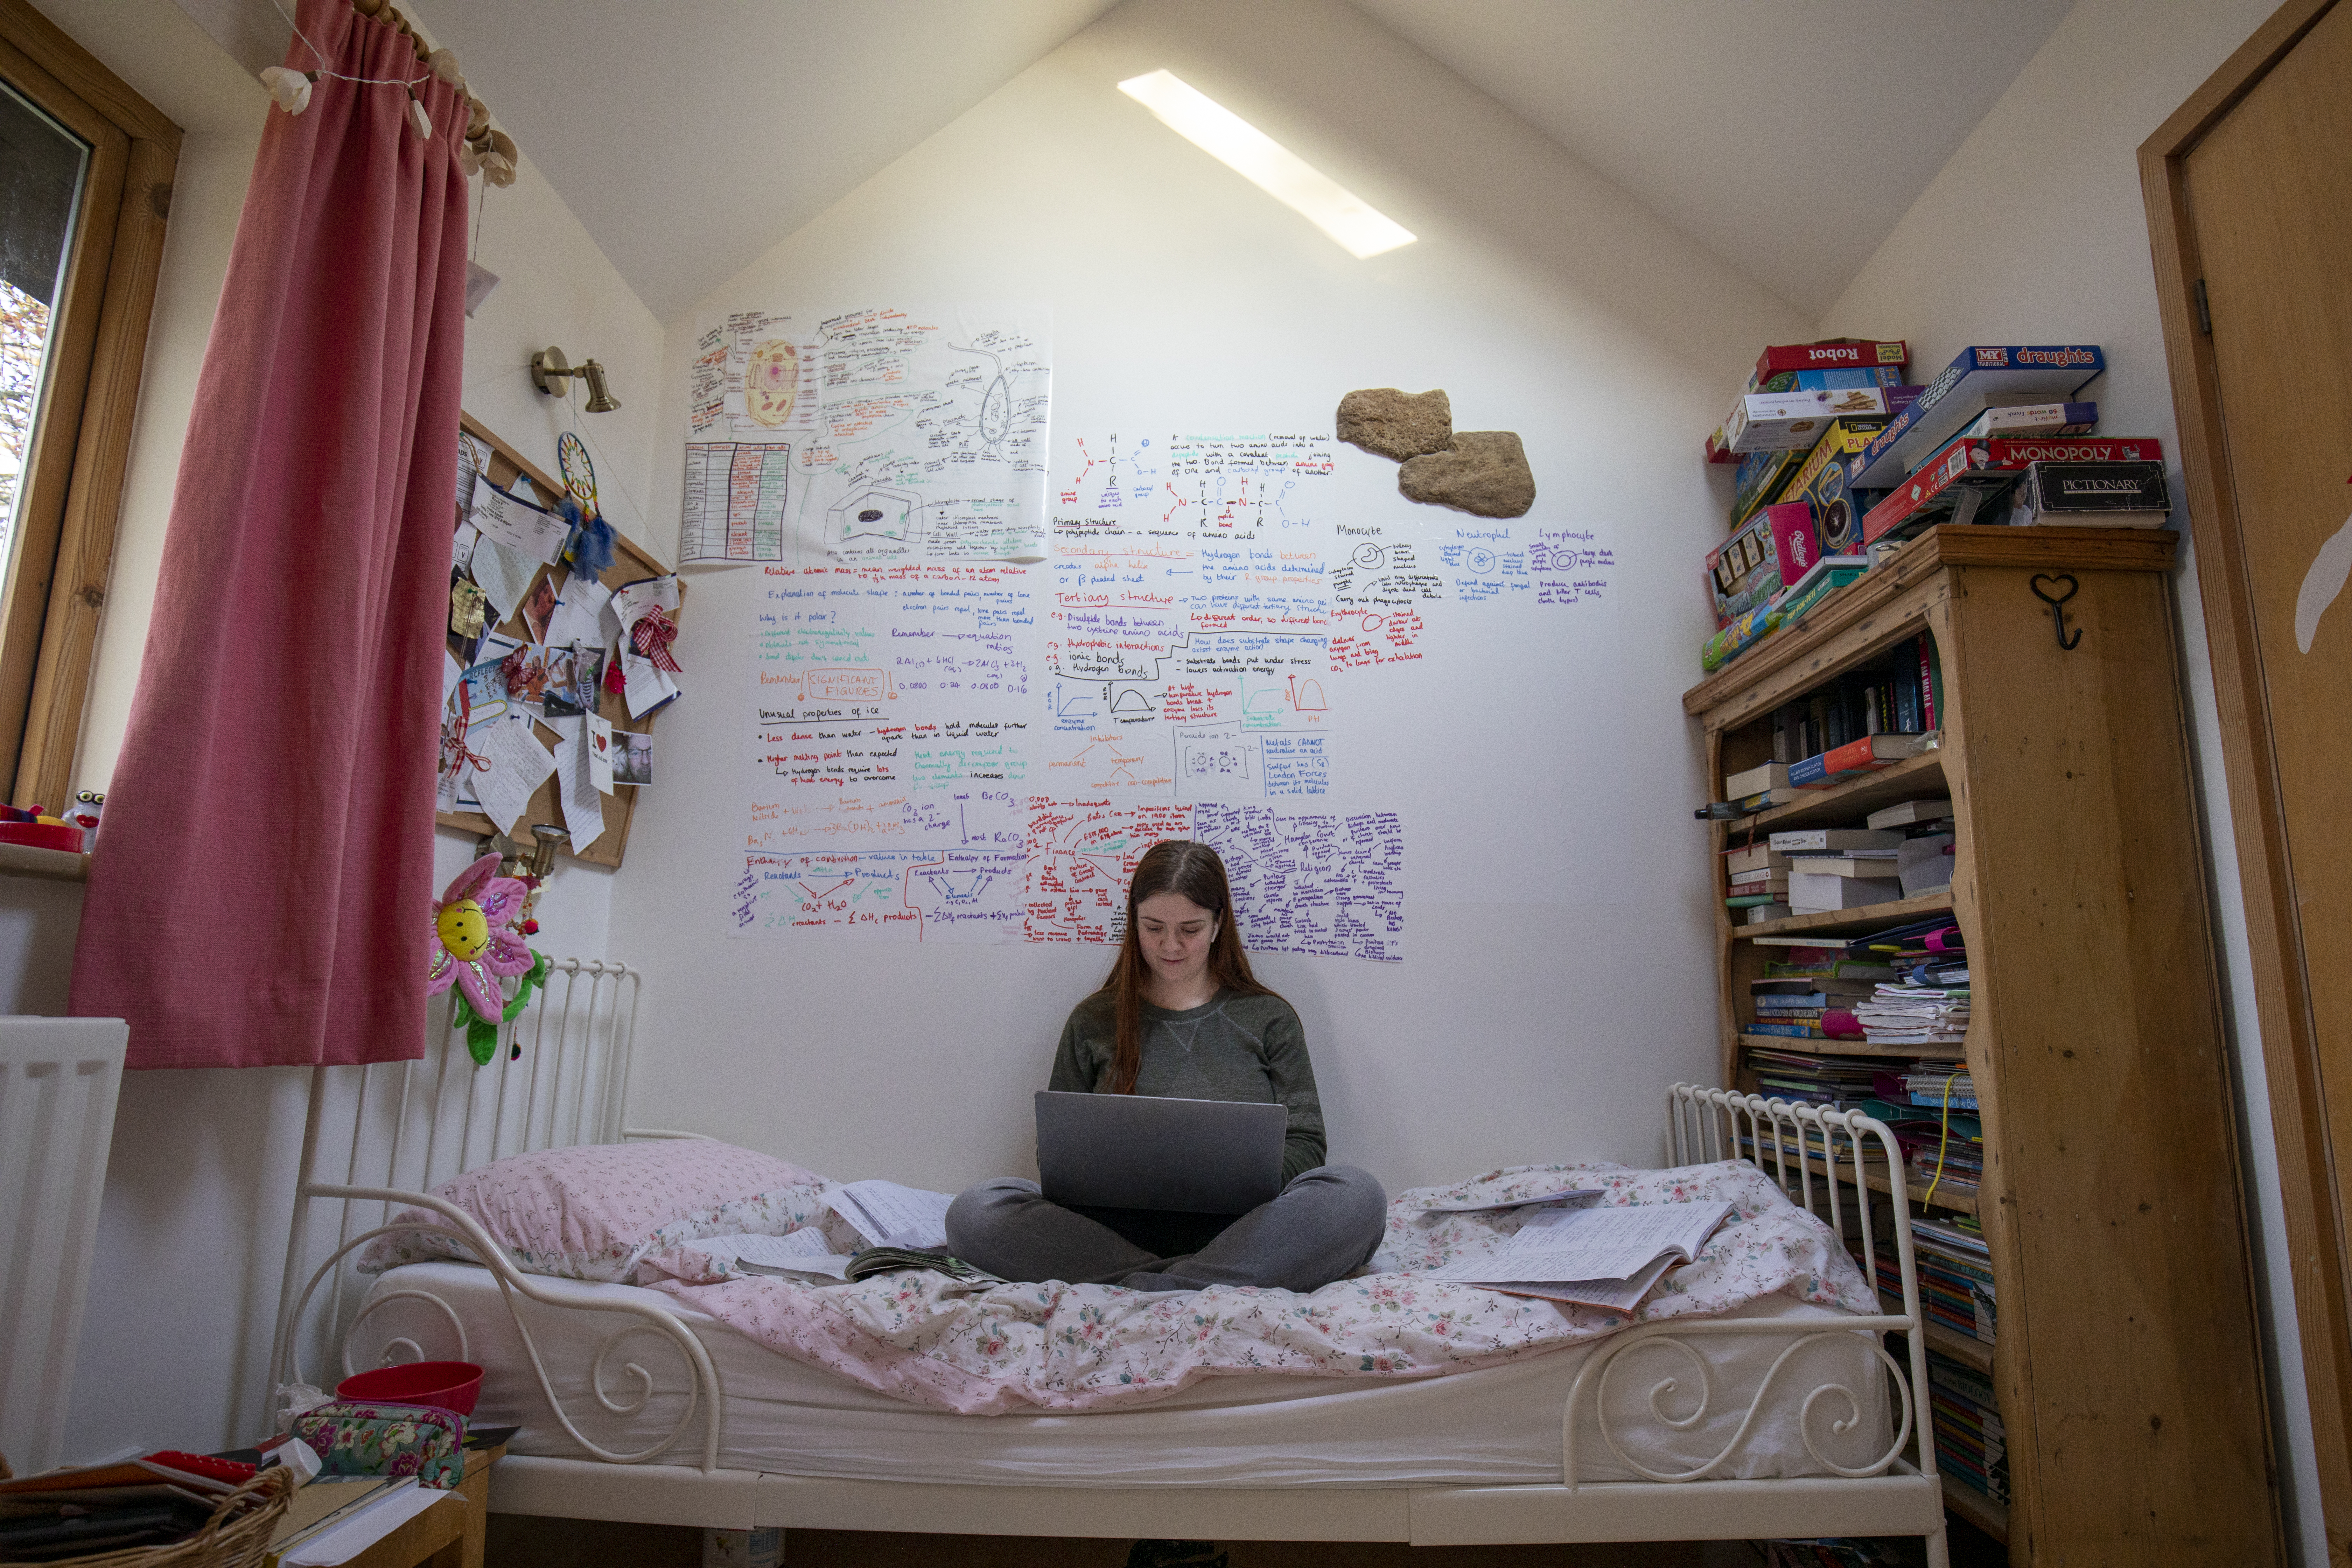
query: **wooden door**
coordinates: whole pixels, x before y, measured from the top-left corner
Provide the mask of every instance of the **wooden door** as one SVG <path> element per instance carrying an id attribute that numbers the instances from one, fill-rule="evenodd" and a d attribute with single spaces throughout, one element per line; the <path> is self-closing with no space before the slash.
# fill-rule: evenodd
<path id="1" fill-rule="evenodd" d="M 2352 1336 L 2347 1336 L 2346 1225 L 2352 1209 L 2352 900 L 2345 897 L 2342 798 L 2352 770 L 2352 5 L 2293 0 L 2141 152 L 2219 700 L 2284 1195 L 2331 1559 L 2345 1563 L 2352 1531 Z"/>

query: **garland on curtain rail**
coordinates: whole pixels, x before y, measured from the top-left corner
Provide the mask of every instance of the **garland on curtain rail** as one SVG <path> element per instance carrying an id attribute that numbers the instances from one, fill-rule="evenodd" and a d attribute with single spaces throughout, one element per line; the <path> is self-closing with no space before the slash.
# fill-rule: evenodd
<path id="1" fill-rule="evenodd" d="M 348 76 L 325 68 L 326 55 L 305 36 L 300 39 L 320 64 L 316 69 L 298 70 L 284 67 L 268 67 L 258 74 L 278 105 L 291 115 L 300 115 L 309 105 L 312 85 L 323 77 L 366 85 L 399 86 L 409 91 L 411 124 L 422 137 L 431 138 L 432 122 L 415 89 L 435 76 L 456 89 L 467 109 L 467 121 L 457 155 L 464 174 L 482 174 L 488 184 L 503 188 L 513 184 L 519 153 L 516 144 L 504 132 L 492 129 L 487 106 L 469 91 L 454 53 L 446 47 L 431 48 L 403 13 L 383 0 L 349 0 L 358 15 L 386 24 L 406 38 L 417 62 L 430 74 L 406 78 L 367 78 Z M 299 26 L 289 14 L 288 19 L 300 37 Z"/>

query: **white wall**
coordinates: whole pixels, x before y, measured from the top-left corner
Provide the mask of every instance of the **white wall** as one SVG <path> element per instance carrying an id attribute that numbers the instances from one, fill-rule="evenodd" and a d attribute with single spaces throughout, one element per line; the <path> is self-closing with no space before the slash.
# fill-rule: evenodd
<path id="1" fill-rule="evenodd" d="M 1808 323 L 1454 75 L 1344 4 L 1130 1 L 885 171 L 701 302 L 703 310 L 1007 299 L 1048 300 L 1055 311 L 1057 454 L 1075 430 L 1329 430 L 1339 395 L 1358 385 L 1447 388 L 1458 427 L 1519 430 L 1540 489 L 1529 523 L 1597 522 L 1621 562 L 1614 645 L 1550 610 L 1434 616 L 1429 661 L 1335 682 L 1335 806 L 1407 812 L 1407 960 L 1401 964 L 1271 955 L 1258 968 L 1304 1015 L 1339 1160 L 1367 1165 L 1393 1189 L 1515 1162 L 1574 1155 L 1654 1160 L 1666 1083 L 1716 1071 L 1708 892 L 1691 803 L 1703 798 L 1698 744 L 1678 705 L 1709 622 L 1697 563 L 1724 524 L 1698 447 L 1757 349 Z M 635 1116 L 771 1149 L 840 1176 L 884 1174 L 943 1188 L 1030 1166 L 1030 1108 L 1067 1009 L 1102 977 L 1108 948 L 906 946 L 730 939 L 727 888 L 741 872 L 743 684 L 758 572 L 697 572 L 678 647 L 688 697 L 661 719 L 657 773 L 633 830 L 629 895 L 614 911 L 614 951 L 644 964 L 662 1073 L 642 1083 Z M 1118 79 L 1163 66 L 1228 105 L 1422 237 L 1414 246 L 1361 263 L 1170 132 L 1115 89 Z M 1340 447 L 1341 521 L 1377 521 L 1428 542 L 1479 521 L 1399 499 L 1393 465 Z M 677 507 L 690 312 L 670 323 L 656 490 L 667 519 Z"/>
<path id="2" fill-rule="evenodd" d="M 1907 337 L 1917 363 L 1940 364 L 1971 342 L 2095 342 L 2105 347 L 2109 369 L 2090 393 L 2100 402 L 2104 434 L 2159 437 L 2177 452 L 2177 435 L 2136 158 L 2137 148 L 2274 9 L 2271 0 L 2082 0 L 1916 203 L 1821 323 L 1824 332 Z M 2228 1007 L 2234 1030 L 2245 1168 L 2251 1179 L 2283 1479 L 2304 1561 L 2326 1562 L 2259 1032 L 2201 605 L 2184 511 L 2176 513 L 2184 563 L 2176 587 Z"/>
<path id="3" fill-rule="evenodd" d="M 88 1455 L 132 1442 L 206 1449 L 250 1438 L 266 1355 L 303 1116 L 304 1074 L 293 1069 L 133 1072 L 121 1095 L 68 1438 L 68 1455 Z M 119 749 L 145 640 L 172 492 L 204 351 L 269 99 L 172 0 L 37 0 L 45 13 L 185 131 L 134 434 L 116 557 L 77 771 L 77 787 L 104 788 Z M 550 468 L 560 412 L 531 387 L 525 369 L 531 348 L 560 344 L 576 359 L 593 354 L 609 366 L 625 410 L 581 421 L 594 446 L 606 510 L 626 532 L 647 537 L 634 501 L 648 491 L 661 331 L 526 160 L 513 188 L 490 193 L 478 258 L 505 279 L 468 328 L 465 406 Z M 79 889 L 0 879 L 0 1010 L 62 1014 Z M 611 874 L 566 867 L 542 900 L 543 948 L 596 957 L 605 951 Z M 444 831 L 436 856 L 445 878 L 470 858 L 470 842 Z"/>

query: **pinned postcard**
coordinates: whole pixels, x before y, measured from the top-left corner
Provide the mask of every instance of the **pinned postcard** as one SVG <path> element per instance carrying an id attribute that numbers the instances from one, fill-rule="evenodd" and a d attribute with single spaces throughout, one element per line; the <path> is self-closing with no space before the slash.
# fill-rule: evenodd
<path id="1" fill-rule="evenodd" d="M 569 524 L 561 517 L 488 484 L 477 485 L 470 520 L 483 535 L 529 561 L 552 565 L 557 563 L 570 533 Z"/>
<path id="2" fill-rule="evenodd" d="M 611 598 L 611 591 L 596 582 L 586 582 L 575 574 L 565 584 L 543 639 L 551 645 L 576 643 L 602 645 L 612 639 L 602 631 L 603 615 Z"/>
<path id="3" fill-rule="evenodd" d="M 490 454 L 488 447 L 471 433 L 461 430 L 458 442 L 456 500 L 456 514 L 462 520 L 473 508 L 478 479 L 488 465 Z"/>
<path id="4" fill-rule="evenodd" d="M 556 765 L 554 757 L 537 741 L 529 723 L 494 722 L 469 731 L 468 742 L 491 764 L 474 778 L 473 788 L 484 812 L 502 832 L 510 834 L 534 792 Z"/>
<path id="5" fill-rule="evenodd" d="M 614 732 L 612 722 L 592 712 L 586 716 L 585 730 L 590 775 L 593 784 L 601 794 L 611 795 L 614 789 L 613 743 Z"/>
<path id="6" fill-rule="evenodd" d="M 478 531 L 471 523 L 459 521 L 453 535 L 452 563 L 452 576 L 468 570 L 476 544 L 480 536 Z"/>
<path id="7" fill-rule="evenodd" d="M 491 611 L 490 625 L 503 624 L 513 613 L 530 586 L 536 563 L 485 534 L 477 540 L 468 563 L 475 583 L 488 601 Z"/>
<path id="8" fill-rule="evenodd" d="M 620 653 L 626 704 L 632 720 L 640 719 L 656 710 L 681 694 L 675 681 L 650 660 L 634 652 L 625 645 Z"/>
<path id="9" fill-rule="evenodd" d="M 519 647 L 508 655 L 503 664 L 506 692 L 510 699 L 531 710 L 537 710 L 543 701 L 549 679 L 549 650 L 537 644 Z"/>

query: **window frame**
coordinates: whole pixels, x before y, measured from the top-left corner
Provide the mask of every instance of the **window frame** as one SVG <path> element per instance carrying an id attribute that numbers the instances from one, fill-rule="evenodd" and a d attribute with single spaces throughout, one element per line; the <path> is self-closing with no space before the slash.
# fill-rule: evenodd
<path id="1" fill-rule="evenodd" d="M 7 799 L 59 810 L 68 804 L 114 551 L 134 420 L 182 133 L 169 120 L 25 0 L 0 0 L 0 79 L 92 145 L 89 172 L 54 311 L 40 405 L 19 485 L 7 585 L 0 596 L 0 762 L 8 774 Z"/>

